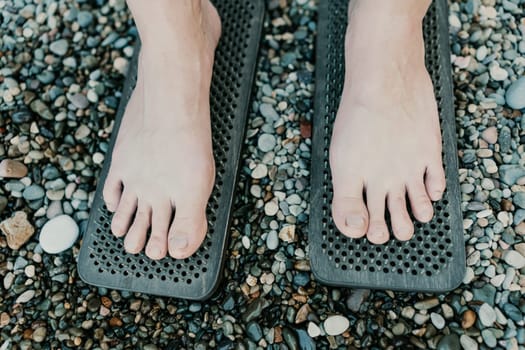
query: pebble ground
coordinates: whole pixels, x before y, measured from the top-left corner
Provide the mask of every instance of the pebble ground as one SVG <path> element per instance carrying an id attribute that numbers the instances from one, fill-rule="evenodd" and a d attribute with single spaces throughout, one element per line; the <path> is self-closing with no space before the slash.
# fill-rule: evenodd
<path id="1" fill-rule="evenodd" d="M 452 293 L 437 295 L 331 288 L 316 283 L 309 271 L 306 235 L 308 218 L 310 139 L 313 110 L 316 1 L 304 0 L 269 0 L 256 84 L 243 156 L 244 162 L 237 193 L 224 281 L 220 289 L 209 301 L 200 303 L 96 288 L 83 283 L 77 275 L 75 262 L 80 244 L 56 256 L 42 252 L 36 235 L 17 251 L 8 247 L 5 238 L 0 235 L 0 349 L 254 349 L 258 348 L 289 349 L 366 349 L 525 349 L 525 149 L 525 57 L 525 24 L 523 0 L 472 0 L 452 2 L 449 20 L 456 104 L 463 211 L 468 270 L 462 285 Z M 59 1 L 0 0 L 0 159 L 14 159 L 26 164 L 29 174 L 19 179 L 3 179 L 0 183 L 0 221 L 24 210 L 37 232 L 48 219 L 63 214 L 71 216 L 84 230 L 124 79 L 137 34 L 124 0 Z"/>

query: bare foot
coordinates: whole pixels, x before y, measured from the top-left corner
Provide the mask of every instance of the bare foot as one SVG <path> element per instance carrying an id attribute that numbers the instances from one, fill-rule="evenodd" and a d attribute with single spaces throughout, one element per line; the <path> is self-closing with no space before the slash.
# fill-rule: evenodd
<path id="1" fill-rule="evenodd" d="M 334 192 L 332 207 L 334 222 L 341 232 L 352 238 L 367 237 L 370 242 L 380 244 L 387 242 L 390 235 L 385 220 L 385 209 L 389 210 L 393 233 L 398 240 L 409 240 L 415 231 L 407 208 L 407 194 L 414 217 L 421 222 L 429 222 L 433 216 L 432 202 L 441 198 L 445 188 L 445 179 L 441 156 L 441 137 L 438 114 L 431 80 L 424 64 L 424 47 L 421 22 L 424 13 L 418 18 L 393 15 L 394 11 L 385 6 L 386 16 L 378 14 L 377 0 L 364 2 L 356 0 L 351 2 L 349 14 L 349 25 L 346 37 L 346 75 L 342 99 L 334 126 L 330 155 Z M 401 2 L 389 2 L 394 6 L 400 6 Z"/>
<path id="2" fill-rule="evenodd" d="M 116 236 L 125 236 L 124 245 L 127 252 L 138 253 L 146 246 L 146 255 L 153 259 L 161 259 L 169 253 L 172 257 L 181 259 L 190 256 L 199 248 L 207 232 L 206 205 L 214 183 L 215 172 L 211 138 L 209 93 L 215 49 L 219 39 L 221 28 L 220 19 L 215 9 L 208 0 L 184 1 L 157 0 L 154 5 L 142 0 L 127 0 L 141 34 L 142 46 L 139 60 L 138 81 L 126 110 L 113 152 L 111 168 L 104 188 L 104 199 L 109 210 L 115 213 L 110 227 Z M 151 235 L 146 245 L 148 229 Z"/>

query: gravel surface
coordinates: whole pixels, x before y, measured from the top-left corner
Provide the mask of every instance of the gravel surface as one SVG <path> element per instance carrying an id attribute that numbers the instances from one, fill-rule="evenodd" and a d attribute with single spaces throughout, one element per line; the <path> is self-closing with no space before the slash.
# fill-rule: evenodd
<path id="1" fill-rule="evenodd" d="M 0 0 L 0 175 L 0 227 L 5 234 L 0 236 L 0 349 L 257 349 L 371 348 L 468 349 L 525 349 L 525 147 L 525 73 L 525 24 L 523 0 L 471 0 L 452 2 L 449 20 L 454 71 L 463 212 L 468 270 L 462 285 L 452 293 L 437 295 L 332 288 L 317 284 L 310 273 L 306 238 L 308 217 L 310 140 L 313 110 L 316 1 L 304 0 L 269 0 L 254 97 L 251 110 L 223 284 L 209 301 L 200 303 L 96 288 L 85 284 L 78 277 L 75 261 L 81 244 L 75 234 L 84 231 L 96 183 L 108 146 L 107 142 L 137 33 L 124 0 L 59 1 Z M 44 225 L 52 226 L 67 223 L 73 248 L 38 243 Z"/>

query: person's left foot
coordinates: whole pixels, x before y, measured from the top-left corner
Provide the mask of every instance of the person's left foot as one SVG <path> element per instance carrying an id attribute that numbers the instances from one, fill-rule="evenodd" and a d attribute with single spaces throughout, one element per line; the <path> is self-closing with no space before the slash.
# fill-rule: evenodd
<path id="1" fill-rule="evenodd" d="M 374 9 L 359 6 L 363 1 L 351 1 L 350 18 L 346 41 L 346 74 L 342 98 L 335 124 L 330 149 L 330 162 L 332 171 L 334 195 L 332 205 L 333 219 L 338 229 L 347 236 L 354 238 L 366 236 L 371 243 L 380 244 L 387 242 L 390 235 L 385 219 L 385 207 L 389 211 L 394 235 L 401 240 L 410 239 L 415 231 L 407 208 L 406 195 L 408 194 L 413 214 L 418 221 L 427 222 L 433 218 L 433 208 L 431 202 L 441 198 L 445 188 L 445 179 L 441 156 L 441 135 L 436 103 L 431 80 L 424 64 L 424 47 L 421 26 L 421 22 L 394 21 L 381 24 Z M 385 20 L 392 20 L 386 15 Z"/>

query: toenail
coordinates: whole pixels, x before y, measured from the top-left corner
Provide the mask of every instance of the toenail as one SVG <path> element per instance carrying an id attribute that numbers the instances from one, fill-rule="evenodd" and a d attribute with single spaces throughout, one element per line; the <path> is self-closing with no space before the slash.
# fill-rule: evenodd
<path id="1" fill-rule="evenodd" d="M 359 215 L 357 215 L 351 216 L 353 215 L 346 217 L 346 225 L 349 227 L 357 228 L 361 228 L 364 226 L 365 222 L 365 221 L 363 217 Z"/>
<path id="2" fill-rule="evenodd" d="M 187 247 L 188 246 L 188 242 L 187 238 L 183 237 L 174 237 L 176 238 L 172 238 L 170 242 L 171 242 L 172 246 L 177 249 L 183 249 Z"/>

